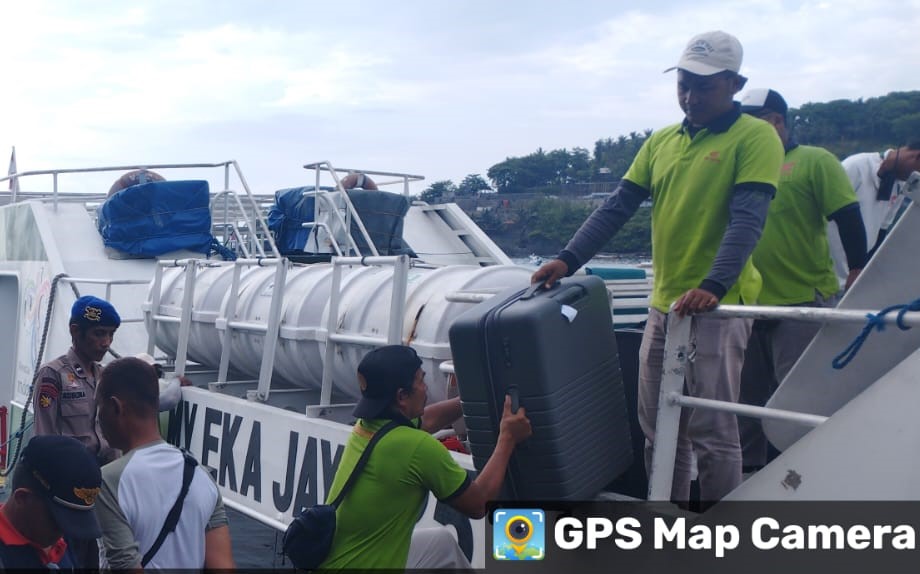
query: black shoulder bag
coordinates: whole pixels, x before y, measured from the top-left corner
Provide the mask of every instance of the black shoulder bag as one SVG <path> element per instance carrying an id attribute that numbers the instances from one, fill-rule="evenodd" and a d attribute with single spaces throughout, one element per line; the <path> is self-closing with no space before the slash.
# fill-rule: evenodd
<path id="1" fill-rule="evenodd" d="M 190 484 L 194 476 L 194 472 L 198 465 L 198 461 L 189 453 L 182 451 L 184 459 L 184 464 L 182 484 L 178 498 L 169 512 L 162 528 L 154 543 L 143 557 L 141 564 L 142 568 L 146 566 L 159 550 L 168 535 L 174 531 L 179 521 L 184 501 L 189 490 Z"/>
<path id="2" fill-rule="evenodd" d="M 297 569 L 311 570 L 317 568 L 327 557 L 331 549 L 336 528 L 336 510 L 354 484 L 367 462 L 370 454 L 377 442 L 389 431 L 405 422 L 394 420 L 386 424 L 374 434 L 343 487 L 331 504 L 318 504 L 308 508 L 303 508 L 294 518 L 283 535 L 283 551 Z"/>

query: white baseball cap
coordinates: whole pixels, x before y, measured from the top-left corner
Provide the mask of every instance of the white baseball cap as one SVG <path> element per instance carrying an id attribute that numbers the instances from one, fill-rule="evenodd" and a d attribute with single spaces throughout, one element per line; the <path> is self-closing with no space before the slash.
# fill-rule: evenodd
<path id="1" fill-rule="evenodd" d="M 739 72 L 743 55 L 743 49 L 738 39 L 730 34 L 720 31 L 711 31 L 693 37 L 687 45 L 677 65 L 667 69 L 665 73 L 676 69 L 681 69 L 702 76 L 708 76 L 724 71 Z"/>

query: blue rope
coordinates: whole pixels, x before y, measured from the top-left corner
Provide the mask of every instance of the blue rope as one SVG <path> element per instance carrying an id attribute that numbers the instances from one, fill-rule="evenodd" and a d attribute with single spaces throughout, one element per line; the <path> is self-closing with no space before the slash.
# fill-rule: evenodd
<path id="1" fill-rule="evenodd" d="M 32 426 L 34 419 L 28 422 L 25 426 L 18 430 L 13 433 L 6 442 L 1 445 L 0 444 L 0 448 L 5 447 L 11 444 L 13 440 L 17 439 L 24 436 L 25 432 L 28 428 Z"/>
<path id="2" fill-rule="evenodd" d="M 216 238 L 212 237 L 210 248 L 212 252 L 215 252 L 221 256 L 225 261 L 233 261 L 237 259 L 236 254 L 230 249 L 220 243 Z"/>
<path id="3" fill-rule="evenodd" d="M 844 369 L 858 352 L 865 341 L 874 329 L 880 332 L 885 330 L 885 315 L 892 312 L 897 311 L 896 324 L 899 329 L 908 331 L 911 327 L 904 323 L 904 316 L 907 312 L 920 311 L 920 299 L 917 299 L 908 304 L 892 305 L 887 307 L 875 314 L 867 313 L 867 322 L 860 333 L 850 344 L 847 348 L 833 359 L 832 364 L 834 369 Z"/>

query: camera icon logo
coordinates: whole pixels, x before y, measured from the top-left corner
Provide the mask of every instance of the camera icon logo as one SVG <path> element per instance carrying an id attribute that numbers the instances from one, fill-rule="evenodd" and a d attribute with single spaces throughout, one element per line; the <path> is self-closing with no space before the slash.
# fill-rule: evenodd
<path id="1" fill-rule="evenodd" d="M 493 558 L 497 560 L 542 560 L 545 556 L 545 515 L 543 510 L 537 509 L 503 509 L 493 511 Z"/>

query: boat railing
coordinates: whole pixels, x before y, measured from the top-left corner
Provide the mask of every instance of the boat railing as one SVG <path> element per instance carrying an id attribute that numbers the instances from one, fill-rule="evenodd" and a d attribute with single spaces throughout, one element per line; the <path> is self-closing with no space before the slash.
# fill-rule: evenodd
<path id="1" fill-rule="evenodd" d="M 107 302 L 112 300 L 112 288 L 117 286 L 140 285 L 146 285 L 150 282 L 145 279 L 113 279 L 91 278 L 85 278 L 62 276 L 59 282 L 71 284 L 76 299 L 81 296 L 77 285 L 84 284 L 105 285 L 105 294 L 104 298 Z M 144 317 L 124 317 L 120 319 L 121 324 L 130 323 L 139 323 L 144 321 Z"/>
<path id="2" fill-rule="evenodd" d="M 677 448 L 679 423 L 682 408 L 717 410 L 754 418 L 782 420 L 813 427 L 821 425 L 829 417 L 813 414 L 688 396 L 683 394 L 685 374 L 695 353 L 691 340 L 691 316 L 678 317 L 676 313 L 669 313 L 659 396 L 658 414 L 655 430 L 655 441 L 650 470 L 648 500 L 665 501 L 670 499 Z M 801 307 L 722 305 L 705 315 L 708 317 L 785 320 L 830 324 L 865 324 L 867 316 L 876 314 L 877 310 L 867 310 Z M 898 324 L 908 327 L 920 326 L 920 312 L 908 312 L 901 315 L 876 316 L 876 320 L 891 325 Z"/>
<path id="3" fill-rule="evenodd" d="M 57 210 L 58 203 L 75 202 L 92 203 L 97 205 L 106 199 L 107 194 L 75 193 L 61 193 L 59 180 L 64 176 L 110 172 L 124 172 L 136 170 L 160 170 L 223 169 L 223 188 L 211 196 L 212 229 L 221 235 L 224 245 L 245 256 L 253 254 L 263 257 L 280 257 L 271 233 L 266 224 L 262 208 L 250 188 L 238 164 L 234 159 L 222 162 L 206 163 L 143 164 L 27 171 L 12 173 L 0 178 L 0 186 L 4 182 L 10 182 L 11 191 L 0 193 L 0 199 L 6 197 L 9 204 L 34 199 L 51 202 L 53 210 Z M 52 192 L 36 192 L 20 191 L 20 181 L 27 178 L 48 177 L 52 178 Z M 232 184 L 237 184 L 242 188 L 242 192 L 234 190 Z M 95 217 L 95 208 L 90 212 Z"/>
<path id="4" fill-rule="evenodd" d="M 327 233 L 331 245 L 337 256 L 343 256 L 343 250 L 336 237 L 335 226 L 343 230 L 343 234 L 347 241 L 346 252 L 360 255 L 360 250 L 350 230 L 349 220 L 355 222 L 366 241 L 372 256 L 380 256 L 376 246 L 371 240 L 364 224 L 359 215 L 355 210 L 346 193 L 338 191 L 329 192 L 318 190 L 310 192 L 304 192 L 304 196 L 312 196 L 316 198 L 315 219 L 311 222 L 303 223 L 304 228 L 322 229 Z M 344 216 L 335 205 L 333 197 L 341 197 L 345 203 L 346 209 Z M 322 213 L 329 213 L 332 218 L 333 226 L 318 220 Z"/>
<path id="5" fill-rule="evenodd" d="M 332 247 L 337 254 L 379 256 L 380 254 L 342 183 L 340 174 L 359 173 L 373 176 L 394 178 L 375 182 L 378 188 L 393 185 L 402 185 L 401 194 L 408 197 L 410 192 L 409 183 L 424 180 L 424 176 L 401 173 L 370 170 L 359 170 L 348 168 L 336 168 L 328 160 L 318 162 L 305 164 L 303 168 L 314 171 L 314 190 L 305 192 L 304 196 L 312 196 L 316 198 L 313 222 L 304 224 L 304 227 L 322 228 L 327 232 Z M 352 232 L 352 222 L 368 247 L 369 253 L 362 254 Z M 332 191 L 322 190 L 323 173 L 330 175 L 334 183 Z M 340 228 L 349 245 L 344 249 L 339 243 L 334 232 L 336 227 Z M 332 217 L 332 225 L 323 222 L 327 213 Z M 341 202 L 341 206 L 336 205 L 336 201 Z"/>
<path id="6" fill-rule="evenodd" d="M 408 255 L 392 256 L 334 257 L 331 262 L 332 270 L 327 323 L 324 330 L 317 329 L 316 336 L 325 342 L 324 364 L 319 403 L 307 407 L 308 416 L 321 416 L 337 405 L 332 404 L 333 370 L 332 366 L 340 345 L 364 345 L 377 346 L 397 344 L 401 341 L 410 263 Z M 228 383 L 232 332 L 246 331 L 264 334 L 257 388 L 247 392 L 247 398 L 262 402 L 269 401 L 276 350 L 279 338 L 287 272 L 291 262 L 285 258 L 235 259 L 229 294 L 215 321 L 215 327 L 221 334 L 221 355 L 215 384 L 218 389 Z M 147 352 L 152 355 L 156 347 L 157 325 L 170 323 L 179 325 L 174 365 L 176 375 L 184 375 L 188 365 L 188 347 L 193 315 L 197 272 L 199 268 L 226 265 L 201 259 L 159 260 L 150 291 L 152 299 L 147 303 L 151 311 L 146 315 L 148 338 Z M 343 270 L 347 266 L 394 266 L 392 291 L 386 337 L 378 337 L 346 332 L 339 325 L 339 304 L 341 297 Z M 275 268 L 268 314 L 264 321 L 244 321 L 236 318 L 243 269 L 256 266 Z M 178 315 L 156 313 L 160 307 L 164 270 L 177 267 L 185 269 L 183 295 Z M 236 383 L 249 381 L 231 381 Z"/>
<path id="7" fill-rule="evenodd" d="M 316 190 L 321 187 L 322 174 L 327 173 L 331 175 L 335 182 L 337 189 L 344 192 L 344 188 L 341 184 L 341 179 L 338 174 L 362 173 L 366 175 L 395 178 L 391 180 L 380 180 L 375 182 L 378 187 L 393 185 L 402 185 L 402 194 L 408 197 L 410 193 L 409 183 L 413 182 L 424 181 L 424 176 L 393 172 L 347 168 L 336 168 L 327 160 L 305 164 L 303 168 L 314 171 Z"/>
<path id="8" fill-rule="evenodd" d="M 405 312 L 410 261 L 407 255 L 392 256 L 360 257 L 336 257 L 332 259 L 333 271 L 326 329 L 326 342 L 323 360 L 324 365 L 319 405 L 306 407 L 307 416 L 321 416 L 332 404 L 333 371 L 332 366 L 339 345 L 350 344 L 381 346 L 391 344 L 399 344 L 402 340 L 403 319 Z M 375 337 L 345 332 L 339 325 L 339 302 L 341 297 L 342 277 L 343 267 L 354 265 L 392 266 L 394 270 L 389 313 L 389 319 L 386 337 Z"/>
<path id="9" fill-rule="evenodd" d="M 284 287 L 289 261 L 285 258 L 260 258 L 250 259 L 240 258 L 232 262 L 233 272 L 231 286 L 226 305 L 215 321 L 215 326 L 221 333 L 221 351 L 216 385 L 222 385 L 228 383 L 231 331 L 250 331 L 264 334 L 258 387 L 250 397 L 265 402 L 269 397 L 281 316 Z M 158 261 L 151 291 L 150 312 L 147 316 L 148 353 L 152 355 L 156 346 L 157 328 L 160 323 L 174 323 L 179 325 L 175 359 L 175 371 L 177 375 L 184 375 L 188 364 L 188 347 L 194 303 L 197 272 L 200 267 L 213 267 L 221 264 L 199 259 L 171 260 Z M 264 323 L 234 320 L 239 297 L 242 269 L 253 266 L 274 267 L 275 271 L 272 294 L 267 319 Z M 184 267 L 184 289 L 179 316 L 159 314 L 163 275 L 165 268 Z"/>

